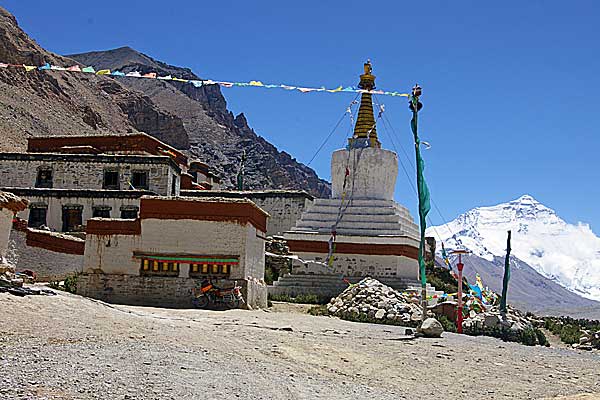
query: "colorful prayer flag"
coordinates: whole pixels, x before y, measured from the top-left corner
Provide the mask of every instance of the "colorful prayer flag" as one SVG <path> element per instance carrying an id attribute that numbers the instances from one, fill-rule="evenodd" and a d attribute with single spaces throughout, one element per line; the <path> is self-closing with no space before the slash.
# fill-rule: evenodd
<path id="1" fill-rule="evenodd" d="M 42 66 L 38 67 L 39 70 L 49 70 L 51 69 L 51 65 L 48 63 L 47 63 Z"/>
<path id="2" fill-rule="evenodd" d="M 8 66 L 8 64 L 2 63 L 0 63 L 0 68 L 7 68 Z"/>
<path id="3" fill-rule="evenodd" d="M 166 75 L 168 76 L 161 76 L 157 77 L 157 79 L 164 80 L 172 80 L 172 76 L 170 75 Z"/>
<path id="4" fill-rule="evenodd" d="M 36 67 L 34 66 L 23 65 L 23 66 L 27 73 L 28 72 L 29 72 L 36 69 Z"/>
<path id="5" fill-rule="evenodd" d="M 90 66 L 86 67 L 82 69 L 81 68 L 81 72 L 88 73 L 94 73 L 96 72 L 94 68 Z"/>
<path id="6" fill-rule="evenodd" d="M 66 70 L 68 71 L 75 72 L 82 72 L 80 67 L 78 66 L 80 65 L 75 65 L 70 67 L 69 66 Z"/>
<path id="7" fill-rule="evenodd" d="M 110 75 L 111 72 L 110 69 L 102 69 L 104 70 L 100 70 L 96 72 L 96 75 Z"/>
<path id="8" fill-rule="evenodd" d="M 156 73 L 152 72 L 151 73 L 147 73 L 142 75 L 143 78 L 147 78 L 156 79 L 157 75 Z"/>
<path id="9" fill-rule="evenodd" d="M 127 77 L 139 77 L 137 78 L 141 77 L 141 75 L 139 71 L 133 71 L 126 74 Z"/>

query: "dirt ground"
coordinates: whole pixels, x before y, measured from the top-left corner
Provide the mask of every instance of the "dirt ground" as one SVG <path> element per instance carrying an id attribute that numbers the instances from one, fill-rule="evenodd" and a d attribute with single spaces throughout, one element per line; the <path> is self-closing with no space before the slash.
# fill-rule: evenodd
<path id="1" fill-rule="evenodd" d="M 587 400 L 599 397 L 590 393 L 600 393 L 600 355 L 561 348 L 529 347 L 486 337 L 471 337 L 446 333 L 441 339 L 407 339 L 403 327 L 354 323 L 327 317 L 316 317 L 301 313 L 308 306 L 277 304 L 268 311 L 224 311 L 178 310 L 112 305 L 61 292 L 57 297 L 31 296 L 22 298 L 0 293 L 0 399 L 205 399 L 228 398 L 261 399 L 399 399 L 436 398 L 442 399 L 551 398 L 558 396 L 578 396 L 571 399 Z"/>

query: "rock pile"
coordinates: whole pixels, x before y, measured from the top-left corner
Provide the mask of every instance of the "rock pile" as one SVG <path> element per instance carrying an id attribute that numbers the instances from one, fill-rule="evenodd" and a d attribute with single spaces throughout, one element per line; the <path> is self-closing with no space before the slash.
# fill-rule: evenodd
<path id="1" fill-rule="evenodd" d="M 582 329 L 582 334 L 579 340 L 579 343 L 574 343 L 571 347 L 582 350 L 587 350 L 600 349 L 600 330 L 595 332 L 588 330 Z"/>
<path id="2" fill-rule="evenodd" d="M 509 306 L 505 317 L 502 316 L 498 307 L 494 306 L 483 312 L 477 313 L 471 311 L 470 315 L 463 320 L 463 332 L 468 333 L 472 332 L 475 333 L 491 329 L 509 329 L 518 334 L 528 328 L 532 329 L 536 327 L 543 326 L 543 321 L 536 320 L 534 317 L 529 317 L 518 310 Z"/>
<path id="3" fill-rule="evenodd" d="M 372 278 L 365 278 L 356 284 L 350 286 L 339 295 L 331 300 L 327 306 L 328 312 L 343 319 L 365 321 L 369 321 L 416 326 L 421 320 L 422 313 L 418 298 L 412 299 Z"/>

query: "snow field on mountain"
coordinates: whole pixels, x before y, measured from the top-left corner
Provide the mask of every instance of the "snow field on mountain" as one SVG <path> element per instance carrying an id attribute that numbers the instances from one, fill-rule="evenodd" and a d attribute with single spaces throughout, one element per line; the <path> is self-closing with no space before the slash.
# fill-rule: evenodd
<path id="1" fill-rule="evenodd" d="M 429 228 L 427 234 L 435 237 L 438 242 L 438 250 L 442 250 L 440 240 L 444 242 L 446 249 L 466 248 L 475 254 L 490 261 L 496 256 L 503 257 L 506 251 L 507 230 L 512 230 L 512 255 L 528 264 L 541 274 L 555 281 L 570 290 L 589 299 L 600 300 L 600 239 L 595 235 L 587 224 L 579 223 L 575 225 L 566 223 L 551 209 L 538 202 L 531 196 L 526 195 L 512 201 L 493 206 L 475 208 L 461 215 L 447 224 Z"/>

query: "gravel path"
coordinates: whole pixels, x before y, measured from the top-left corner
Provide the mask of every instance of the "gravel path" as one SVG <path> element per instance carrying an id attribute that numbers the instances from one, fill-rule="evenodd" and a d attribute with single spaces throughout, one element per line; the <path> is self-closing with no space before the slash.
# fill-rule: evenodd
<path id="1" fill-rule="evenodd" d="M 55 297 L 32 296 L 20 298 L 0 293 L 1 312 L 0 323 L 0 399 L 198 399 L 227 398 L 262 399 L 338 399 L 361 398 L 384 399 L 451 398 L 455 399 L 494 398 L 540 398 L 600 392 L 600 355 L 563 349 L 533 348 L 485 337 L 471 337 L 447 334 L 441 339 L 407 340 L 402 327 L 356 323 L 289 312 L 275 312 L 234 310 L 223 312 L 166 309 L 110 305 L 73 295 L 62 293 Z"/>

